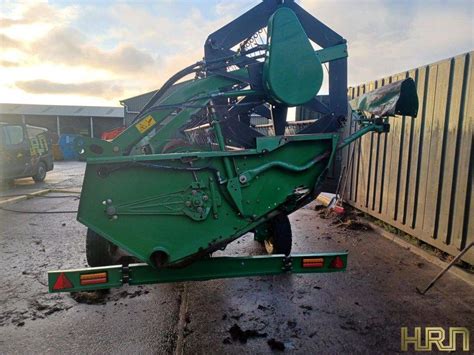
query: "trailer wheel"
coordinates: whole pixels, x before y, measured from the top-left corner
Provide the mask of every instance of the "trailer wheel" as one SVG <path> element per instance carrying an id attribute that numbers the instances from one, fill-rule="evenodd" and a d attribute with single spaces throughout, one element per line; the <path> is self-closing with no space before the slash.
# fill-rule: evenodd
<path id="1" fill-rule="evenodd" d="M 118 247 L 92 230 L 88 228 L 86 238 L 86 255 L 89 266 L 94 267 L 113 265 L 116 263 L 116 257 L 115 257 Z"/>
<path id="2" fill-rule="evenodd" d="M 270 230 L 269 237 L 264 240 L 264 245 L 266 250 L 268 254 L 281 254 L 288 255 L 291 253 L 292 241 L 292 236 L 291 225 L 287 215 L 282 214 L 275 217 L 271 220 L 269 224 Z"/>
<path id="3" fill-rule="evenodd" d="M 36 182 L 40 182 L 44 181 L 47 173 L 47 168 L 45 163 L 41 161 L 38 164 L 38 166 L 36 174 L 32 176 L 33 180 Z"/>

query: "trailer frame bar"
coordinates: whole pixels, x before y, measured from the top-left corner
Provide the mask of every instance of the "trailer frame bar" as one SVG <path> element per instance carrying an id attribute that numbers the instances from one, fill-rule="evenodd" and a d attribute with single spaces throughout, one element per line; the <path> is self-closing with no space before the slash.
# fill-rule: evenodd
<path id="1" fill-rule="evenodd" d="M 214 279 L 258 276 L 275 275 L 289 273 L 316 273 L 337 272 L 346 270 L 348 251 L 341 252 L 309 253 L 306 254 L 250 256 L 238 257 L 223 256 L 197 260 L 190 265 L 182 268 L 172 268 L 156 269 L 147 264 L 143 263 L 65 270 L 52 271 L 48 272 L 49 293 L 88 291 L 120 287 L 126 284 L 133 285 L 193 281 L 202 281 Z"/>

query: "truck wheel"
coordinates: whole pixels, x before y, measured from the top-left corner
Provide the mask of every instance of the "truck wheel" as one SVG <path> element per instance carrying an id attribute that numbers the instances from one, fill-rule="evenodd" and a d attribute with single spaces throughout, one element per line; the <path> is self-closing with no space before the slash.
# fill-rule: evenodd
<path id="1" fill-rule="evenodd" d="M 116 261 L 116 257 L 115 257 L 118 247 L 92 230 L 88 228 L 87 232 L 86 241 L 86 255 L 89 266 L 94 267 L 112 265 L 114 265 Z"/>
<path id="2" fill-rule="evenodd" d="M 269 227 L 269 236 L 264 242 L 265 248 L 268 254 L 281 254 L 288 255 L 291 253 L 292 241 L 292 236 L 291 225 L 287 215 L 282 214 L 275 217 L 270 221 Z"/>
<path id="3" fill-rule="evenodd" d="M 43 162 L 39 162 L 37 172 L 36 174 L 32 176 L 35 182 L 41 182 L 45 180 L 46 175 L 47 171 L 46 164 Z"/>

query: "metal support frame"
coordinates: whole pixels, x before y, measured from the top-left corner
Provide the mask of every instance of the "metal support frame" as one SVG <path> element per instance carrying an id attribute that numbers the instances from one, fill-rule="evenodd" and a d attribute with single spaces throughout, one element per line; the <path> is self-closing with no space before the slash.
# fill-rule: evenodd
<path id="1" fill-rule="evenodd" d="M 344 252 L 298 254 L 287 256 L 281 255 L 233 257 L 217 257 L 197 260 L 192 265 L 181 268 L 167 268 L 158 270 L 146 264 L 141 264 L 120 265 L 48 272 L 49 292 L 75 292 L 120 287 L 126 284 L 135 285 L 191 281 L 201 281 L 213 279 L 273 275 L 288 273 L 319 273 L 338 272 L 346 270 L 348 253 Z M 71 286 L 60 289 L 58 280 L 62 281 L 61 286 Z"/>
<path id="2" fill-rule="evenodd" d="M 61 134 L 60 129 L 60 117 L 58 116 L 56 116 L 56 122 L 57 130 L 58 138 Z"/>
<path id="3" fill-rule="evenodd" d="M 347 55 L 346 40 L 341 36 L 306 11 L 292 0 L 263 0 L 263 2 L 248 11 L 239 17 L 208 36 L 204 46 L 205 52 L 205 62 L 215 61 L 222 58 L 238 54 L 230 49 L 251 36 L 266 25 L 269 19 L 276 10 L 280 7 L 287 7 L 294 11 L 305 31 L 309 39 L 324 49 L 334 48 L 333 52 L 343 49 L 345 55 L 339 55 L 339 59 L 335 58 L 329 62 L 329 95 L 330 101 L 329 110 L 335 119 L 347 115 Z M 313 104 L 305 107 L 312 111 L 318 110 L 319 107 Z"/>
<path id="4" fill-rule="evenodd" d="M 90 117 L 90 134 L 91 138 L 94 138 L 94 132 L 93 121 L 93 117 Z"/>

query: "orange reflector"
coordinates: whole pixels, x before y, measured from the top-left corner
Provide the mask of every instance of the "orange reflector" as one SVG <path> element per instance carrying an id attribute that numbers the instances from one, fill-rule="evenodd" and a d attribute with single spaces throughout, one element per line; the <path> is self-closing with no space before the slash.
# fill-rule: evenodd
<path id="1" fill-rule="evenodd" d="M 344 262 L 340 256 L 336 256 L 332 261 L 330 266 L 331 268 L 340 269 L 344 268 Z"/>
<path id="2" fill-rule="evenodd" d="M 107 272 L 101 272 L 99 273 L 92 273 L 84 274 L 80 275 L 80 285 L 87 285 L 98 284 L 107 283 Z"/>
<path id="3" fill-rule="evenodd" d="M 324 258 L 303 258 L 302 261 L 302 267 L 305 268 L 322 268 L 324 265 Z"/>
<path id="4" fill-rule="evenodd" d="M 53 287 L 53 290 L 61 290 L 71 288 L 73 287 L 73 285 L 66 276 L 65 273 L 61 273 L 57 279 Z"/>

